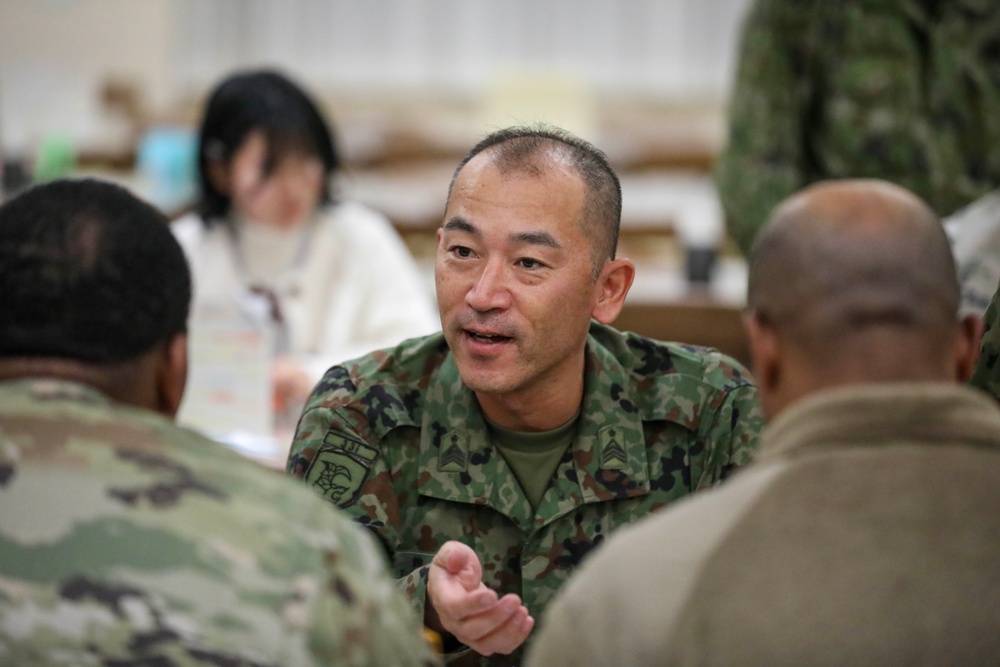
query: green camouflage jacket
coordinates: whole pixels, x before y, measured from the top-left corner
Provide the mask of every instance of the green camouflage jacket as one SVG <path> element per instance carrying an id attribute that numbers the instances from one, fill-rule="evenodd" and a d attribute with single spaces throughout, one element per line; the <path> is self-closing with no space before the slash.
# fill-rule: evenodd
<path id="1" fill-rule="evenodd" d="M 980 355 L 969 383 L 970 385 L 985 391 L 1000 402 L 1000 288 L 995 293 L 990 304 L 986 310 L 984 317 L 985 330 L 981 342 Z"/>
<path id="2" fill-rule="evenodd" d="M 729 232 L 745 253 L 774 206 L 800 188 L 821 179 L 851 177 L 885 178 L 921 195 L 942 218 L 1000 185 L 1000 23 L 1000 1 L 988 0 L 757 0 L 747 14 L 729 111 L 729 143 L 717 163 L 716 181 L 726 214 Z"/>
<path id="3" fill-rule="evenodd" d="M 66 381 L 27 379 L 0 383 L 0 664 L 37 667 L 96 665 L 167 667 L 204 666 L 424 665 L 432 660 L 413 611 L 385 572 L 381 551 L 369 535 L 297 484 L 157 415 L 111 402 L 92 388 Z"/>
<path id="4" fill-rule="evenodd" d="M 756 446 L 762 421 L 756 389 L 743 367 L 717 351 L 654 341 L 593 323 L 587 346 L 584 395 L 578 432 L 535 513 L 505 462 L 488 440 L 487 428 L 473 393 L 464 386 L 441 334 L 413 340 L 330 369 L 315 390 L 300 421 L 288 464 L 288 472 L 303 479 L 325 498 L 348 511 L 377 534 L 388 551 L 398 578 L 422 614 L 428 562 L 445 540 L 460 540 L 475 549 L 483 565 L 485 583 L 500 594 L 517 593 L 536 619 L 585 554 L 614 529 L 724 478 L 733 467 L 747 463 Z M 483 665 L 518 665 L 520 653 L 478 661 Z"/>

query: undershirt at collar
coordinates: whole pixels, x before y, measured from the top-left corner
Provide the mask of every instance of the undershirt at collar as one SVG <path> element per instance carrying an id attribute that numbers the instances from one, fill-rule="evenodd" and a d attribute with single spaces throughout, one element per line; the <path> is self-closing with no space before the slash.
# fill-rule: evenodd
<path id="1" fill-rule="evenodd" d="M 533 510 L 536 510 L 564 453 L 575 438 L 580 411 L 564 425 L 552 430 L 540 432 L 523 432 L 506 429 L 486 419 L 490 439 L 504 458 L 521 487 Z"/>

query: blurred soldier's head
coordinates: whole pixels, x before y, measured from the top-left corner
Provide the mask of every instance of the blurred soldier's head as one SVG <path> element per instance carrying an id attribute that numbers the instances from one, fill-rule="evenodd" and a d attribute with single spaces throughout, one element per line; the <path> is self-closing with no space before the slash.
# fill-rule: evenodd
<path id="1" fill-rule="evenodd" d="M 94 386 L 115 399 L 174 416 L 183 394 L 187 362 L 186 324 L 191 296 L 191 280 L 187 263 L 162 214 L 121 187 L 96 180 L 60 180 L 31 188 L 0 207 L 0 377 L 47 376 L 77 380 Z"/>

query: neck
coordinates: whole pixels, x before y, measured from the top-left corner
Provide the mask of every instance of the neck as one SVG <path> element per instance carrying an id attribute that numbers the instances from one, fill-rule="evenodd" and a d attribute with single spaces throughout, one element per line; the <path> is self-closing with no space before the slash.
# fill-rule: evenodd
<path id="1" fill-rule="evenodd" d="M 522 432 L 540 432 L 555 429 L 571 421 L 580 409 L 583 395 L 583 377 L 582 372 L 570 383 L 546 383 L 550 386 L 558 386 L 558 391 L 536 392 L 529 394 L 519 393 L 497 394 L 477 393 L 476 396 L 480 406 L 487 418 L 495 424 L 510 430 Z"/>
<path id="2" fill-rule="evenodd" d="M 233 247 L 237 264 L 245 279 L 273 286 L 304 262 L 314 225 L 304 223 L 288 226 L 281 226 L 274 224 L 242 220 L 229 227 L 234 243 Z"/>
<path id="3" fill-rule="evenodd" d="M 812 366 L 807 372 L 820 387 L 867 383 L 937 381 L 954 381 L 954 359 L 948 355 L 954 345 L 953 339 L 943 335 L 932 336 L 920 331 L 915 331 L 899 327 L 872 327 L 866 331 L 843 339 L 824 354 L 815 352 L 811 355 L 802 355 L 803 365 Z"/>
<path id="4" fill-rule="evenodd" d="M 144 364 L 148 362 L 145 354 L 138 359 L 108 364 L 89 363 L 71 359 L 36 357 L 13 357 L 0 359 L 0 381 L 36 377 L 42 377 L 70 381 L 90 386 L 116 401 L 158 411 L 158 405 L 152 400 L 150 391 L 144 387 L 142 381 Z"/>
<path id="5" fill-rule="evenodd" d="M 768 395 L 764 402 L 770 404 L 766 412 L 774 416 L 784 407 L 804 397 L 826 390 L 853 386 L 890 383 L 926 382 L 959 383 L 943 355 L 931 355 L 926 351 L 900 344 L 895 350 L 883 347 L 877 353 L 859 346 L 855 354 L 834 355 L 827 357 L 822 355 L 800 356 L 788 359 L 780 386 L 761 392 Z"/>

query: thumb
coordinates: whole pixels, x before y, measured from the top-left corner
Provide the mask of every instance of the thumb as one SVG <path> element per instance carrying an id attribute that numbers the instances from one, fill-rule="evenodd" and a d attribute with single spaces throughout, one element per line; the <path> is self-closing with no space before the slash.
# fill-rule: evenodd
<path id="1" fill-rule="evenodd" d="M 458 578 L 464 588 L 471 591 L 481 583 L 481 567 L 476 553 L 469 547 L 461 542 L 449 541 L 442 546 L 434 560 L 449 574 Z"/>

